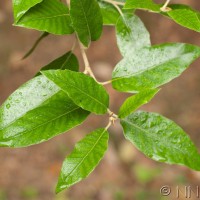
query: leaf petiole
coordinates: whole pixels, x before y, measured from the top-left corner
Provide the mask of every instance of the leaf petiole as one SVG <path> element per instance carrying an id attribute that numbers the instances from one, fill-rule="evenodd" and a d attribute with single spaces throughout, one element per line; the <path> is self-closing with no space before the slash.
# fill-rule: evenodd
<path id="1" fill-rule="evenodd" d="M 111 0 L 102 0 L 113 5 L 118 11 L 123 18 L 123 12 L 122 12 L 120 7 L 118 6 L 120 5 L 124 6 L 125 4 L 122 2 L 118 2 Z"/>
<path id="2" fill-rule="evenodd" d="M 159 9 L 163 12 L 167 12 L 171 10 L 171 8 L 167 7 L 171 0 L 166 0 L 165 4 Z"/>
<path id="3" fill-rule="evenodd" d="M 41 35 L 35 42 L 31 48 L 22 58 L 22 60 L 23 60 L 30 56 L 37 47 L 42 40 L 50 34 L 46 32 L 43 32 Z"/>
<path id="4" fill-rule="evenodd" d="M 102 1 L 107 2 L 114 5 L 119 5 L 124 6 L 126 4 L 122 2 L 119 2 L 111 0 L 104 0 Z"/>
<path id="5" fill-rule="evenodd" d="M 102 85 L 106 85 L 111 83 L 113 81 L 111 80 L 103 82 L 98 82 Z"/>

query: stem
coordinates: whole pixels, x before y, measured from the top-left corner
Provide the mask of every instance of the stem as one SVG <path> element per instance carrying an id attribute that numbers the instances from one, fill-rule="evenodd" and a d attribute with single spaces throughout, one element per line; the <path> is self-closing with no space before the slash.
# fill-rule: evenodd
<path id="1" fill-rule="evenodd" d="M 105 130 L 109 130 L 108 129 L 112 124 L 113 126 L 115 122 L 118 118 L 118 116 L 112 112 L 108 109 L 110 113 L 111 112 L 112 114 L 111 116 L 110 114 L 109 121 L 109 122 L 105 129 Z"/>
<path id="2" fill-rule="evenodd" d="M 118 118 L 119 117 L 114 117 L 116 116 L 118 115 L 116 115 L 113 113 L 113 115 L 115 115 L 115 116 L 112 116 L 109 117 L 109 122 L 105 129 L 107 130 L 111 127 L 110 126 L 115 124 L 115 122 Z"/>
<path id="3" fill-rule="evenodd" d="M 170 0 L 167 0 L 163 6 L 165 9 L 167 7 L 170 2 Z"/>
<path id="4" fill-rule="evenodd" d="M 119 6 L 120 5 L 124 6 L 126 4 L 122 2 L 118 2 L 111 0 L 102 0 L 109 3 L 113 5 L 118 11 L 123 18 L 123 14 Z"/>
<path id="5" fill-rule="evenodd" d="M 111 80 L 104 82 L 98 82 L 102 85 L 106 85 L 111 83 L 113 81 Z"/>
<path id="6" fill-rule="evenodd" d="M 95 81 L 98 82 L 96 79 L 95 75 L 94 74 L 91 69 L 87 56 L 83 45 L 82 45 L 80 41 L 79 42 L 80 48 L 84 63 L 85 67 L 84 73 L 87 74 L 88 74 L 93 78 L 94 78 Z"/>
<path id="7" fill-rule="evenodd" d="M 111 0 L 104 0 L 102 1 L 107 2 L 114 5 L 115 3 L 115 5 L 119 5 L 124 6 L 126 4 L 122 2 L 118 2 Z"/>
<path id="8" fill-rule="evenodd" d="M 118 10 L 118 11 L 122 17 L 124 16 L 119 6 L 115 4 L 112 5 Z"/>
<path id="9" fill-rule="evenodd" d="M 70 0 L 66 0 L 67 5 L 70 6 Z"/>
<path id="10" fill-rule="evenodd" d="M 109 130 L 108 129 L 112 124 L 112 123 L 109 119 L 109 122 L 107 126 L 106 125 L 105 130 Z"/>
<path id="11" fill-rule="evenodd" d="M 110 119 L 111 117 L 115 119 L 115 120 L 118 119 L 118 115 L 117 115 L 109 109 L 107 109 L 109 116 L 110 114 Z"/>
<path id="12" fill-rule="evenodd" d="M 171 9 L 167 7 L 171 0 L 166 0 L 165 4 L 160 8 L 161 11 L 166 12 L 171 10 Z"/>
<path id="13" fill-rule="evenodd" d="M 110 109 L 107 109 L 109 115 L 111 116 L 113 113 Z"/>

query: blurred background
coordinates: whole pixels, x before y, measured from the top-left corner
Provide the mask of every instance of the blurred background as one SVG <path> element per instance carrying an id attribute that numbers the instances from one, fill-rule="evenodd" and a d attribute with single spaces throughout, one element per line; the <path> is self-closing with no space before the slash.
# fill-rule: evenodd
<path id="1" fill-rule="evenodd" d="M 197 186 L 200 185 L 200 173 L 188 169 L 184 167 L 173 165 L 172 166 L 152 161 L 139 152 L 133 145 L 124 140 L 121 127 L 117 124 L 109 129 L 111 136 L 108 152 L 100 164 L 92 174 L 87 179 L 58 195 L 54 195 L 54 190 L 63 160 L 73 149 L 75 142 L 79 141 L 83 136 L 98 127 L 104 127 L 107 123 L 107 116 L 99 117 L 91 115 L 84 125 L 79 126 L 68 133 L 59 136 L 47 142 L 38 145 L 20 149 L 0 148 L 0 200 L 95 200 L 153 200 L 176 199 L 176 190 L 178 186 L 180 190 L 179 199 L 185 199 L 184 186 L 191 186 L 195 192 Z M 40 68 L 72 48 L 74 36 L 49 36 L 43 40 L 36 50 L 30 57 L 25 60 L 20 59 L 29 49 L 40 34 L 39 32 L 12 26 L 13 21 L 11 1 L 0 1 L 0 105 L 15 90 L 22 84 L 32 78 Z M 190 136 L 200 150 L 200 60 L 197 60 L 194 64 L 179 77 L 163 87 L 159 94 L 147 105 L 143 106 L 143 110 L 156 112 L 160 113 L 178 123 Z M 112 69 L 121 58 L 119 51 L 116 45 L 115 32 L 113 27 L 105 27 L 101 40 L 92 43 L 91 47 L 87 52 L 92 67 L 99 81 L 103 81 L 110 80 Z M 200 45 L 200 34 L 181 27 L 168 19 L 156 14 L 145 12 L 138 12 L 151 34 L 152 43 L 157 44 L 167 42 L 185 42 Z M 111 110 L 117 112 L 120 105 L 128 95 L 119 93 L 114 91 L 110 85 L 106 86 L 111 96 Z M 172 0 L 173 3 L 183 3 L 191 5 L 195 9 L 200 10 L 200 5 L 198 0 Z M 167 197 L 163 197 L 160 193 L 160 188 L 166 185 L 171 186 L 171 194 Z M 81 67 L 83 63 L 77 46 L 75 53 L 79 58 Z M 190 199 L 197 199 L 196 195 L 193 193 Z"/>

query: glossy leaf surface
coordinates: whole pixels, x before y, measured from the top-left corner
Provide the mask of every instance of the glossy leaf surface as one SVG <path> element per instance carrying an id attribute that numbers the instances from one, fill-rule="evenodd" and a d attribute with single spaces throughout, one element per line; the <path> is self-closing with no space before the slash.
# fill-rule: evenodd
<path id="1" fill-rule="evenodd" d="M 160 90 L 156 89 L 149 89 L 142 91 L 137 94 L 126 99 L 125 101 L 120 108 L 119 113 L 119 118 L 124 118 L 131 114 L 133 112 L 141 106 L 149 102 L 155 95 Z"/>
<path id="2" fill-rule="evenodd" d="M 134 50 L 136 51 L 141 48 L 145 46 L 151 46 L 150 36 L 143 23 L 140 19 L 140 18 L 135 15 L 131 14 L 124 14 L 124 17 L 120 17 L 118 20 L 116 27 L 117 37 L 117 44 L 121 53 L 124 57 L 130 55 L 128 54 Z"/>
<path id="3" fill-rule="evenodd" d="M 13 93 L 5 102 L 0 109 L 0 146 L 11 147 L 23 147 L 31 145 L 40 143 L 46 141 L 55 136 L 59 134 L 67 131 L 83 122 L 89 114 L 89 112 L 81 109 L 81 108 L 74 104 L 72 100 L 61 90 L 57 86 L 51 82 L 44 76 L 38 76 L 26 83 Z"/>
<path id="4" fill-rule="evenodd" d="M 154 160 L 171 164 L 177 164 L 184 165 L 191 168 L 195 170 L 200 170 L 200 156 L 196 148 L 190 139 L 184 131 L 180 127 L 170 120 L 164 117 L 154 113 L 149 113 L 140 111 L 130 115 L 126 118 L 120 121 L 124 130 L 124 134 L 127 140 L 131 141 L 135 146 L 147 156 Z"/>
<path id="5" fill-rule="evenodd" d="M 103 27 L 103 21 L 101 13 L 100 8 L 96 0 L 80 0 L 82 1 L 75 0 L 71 0 L 70 3 L 70 15 L 72 20 L 73 26 L 79 38 L 79 39 L 85 47 L 89 46 L 91 41 L 95 41 L 99 39 L 101 35 Z"/>
<path id="6" fill-rule="evenodd" d="M 43 1 L 44 0 L 12 0 L 13 4 L 13 9 L 15 22 L 17 22 L 30 8 Z"/>
<path id="7" fill-rule="evenodd" d="M 43 0 L 42 3 L 38 4 L 30 9 L 26 14 L 21 17 L 19 21 L 15 23 L 15 25 L 28 28 L 35 29 L 41 31 L 45 31 L 49 33 L 61 35 L 66 34 L 70 34 L 74 32 L 74 31 L 71 25 L 71 20 L 69 15 L 69 11 L 68 7 L 59 1 L 57 0 Z"/>
<path id="8" fill-rule="evenodd" d="M 135 51 L 131 52 L 117 65 L 113 73 L 113 79 L 112 83 L 114 88 L 120 91 L 133 92 L 137 92 L 142 90 L 146 88 L 155 88 L 160 86 L 168 82 L 177 77 L 195 60 L 200 56 L 200 48 L 192 45 L 179 43 L 175 43 L 173 44 L 164 44 L 151 47 L 147 47 L 140 50 L 136 52 Z"/>
<path id="9" fill-rule="evenodd" d="M 76 104 L 84 109 L 97 114 L 105 114 L 107 111 L 109 104 L 109 97 L 104 87 L 96 82 L 94 79 L 82 73 L 70 71 L 68 70 L 50 70 L 42 72 L 48 79 L 52 81 L 57 85 L 65 92 L 68 94 L 68 95 L 74 102 Z"/>
<path id="10" fill-rule="evenodd" d="M 86 137 L 76 144 L 75 148 L 71 154 L 66 158 L 63 164 L 56 190 L 57 193 L 71 186 L 85 178 L 91 173 L 98 164 L 103 157 L 107 149 L 109 136 L 108 132 L 105 129 L 101 128 L 102 129 L 98 129 L 91 133 L 86 136 Z"/>
<path id="11" fill-rule="evenodd" d="M 41 69 L 41 71 L 53 69 L 61 69 L 63 70 L 68 69 L 72 71 L 79 71 L 79 63 L 77 58 L 71 51 L 67 53 L 56 59 Z M 37 73 L 40 74 L 42 73 Z"/>
<path id="12" fill-rule="evenodd" d="M 114 88 L 120 91 L 129 92 L 137 92 L 145 89 L 146 88 L 155 88 L 160 86 L 168 82 L 177 77 L 196 59 L 200 56 L 200 48 L 192 45 L 180 43 L 173 43 L 150 46 L 150 42 L 148 34 L 146 29 L 137 18 L 136 16 L 125 15 L 124 19 L 126 23 L 124 24 L 121 19 L 117 25 L 117 39 L 118 45 L 124 57 L 117 65 L 113 72 L 112 78 L 112 84 Z M 127 26 L 130 31 L 124 31 L 124 26 Z M 139 28 L 131 29 L 131 27 L 141 27 Z M 139 36 L 143 35 L 143 37 Z"/>

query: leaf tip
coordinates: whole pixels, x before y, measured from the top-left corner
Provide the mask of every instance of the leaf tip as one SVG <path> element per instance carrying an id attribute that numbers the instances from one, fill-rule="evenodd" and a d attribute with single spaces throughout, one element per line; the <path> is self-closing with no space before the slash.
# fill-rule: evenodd
<path id="1" fill-rule="evenodd" d="M 63 190 L 69 188 L 67 186 L 62 184 L 59 179 L 55 189 L 55 194 L 58 194 L 63 191 Z"/>

